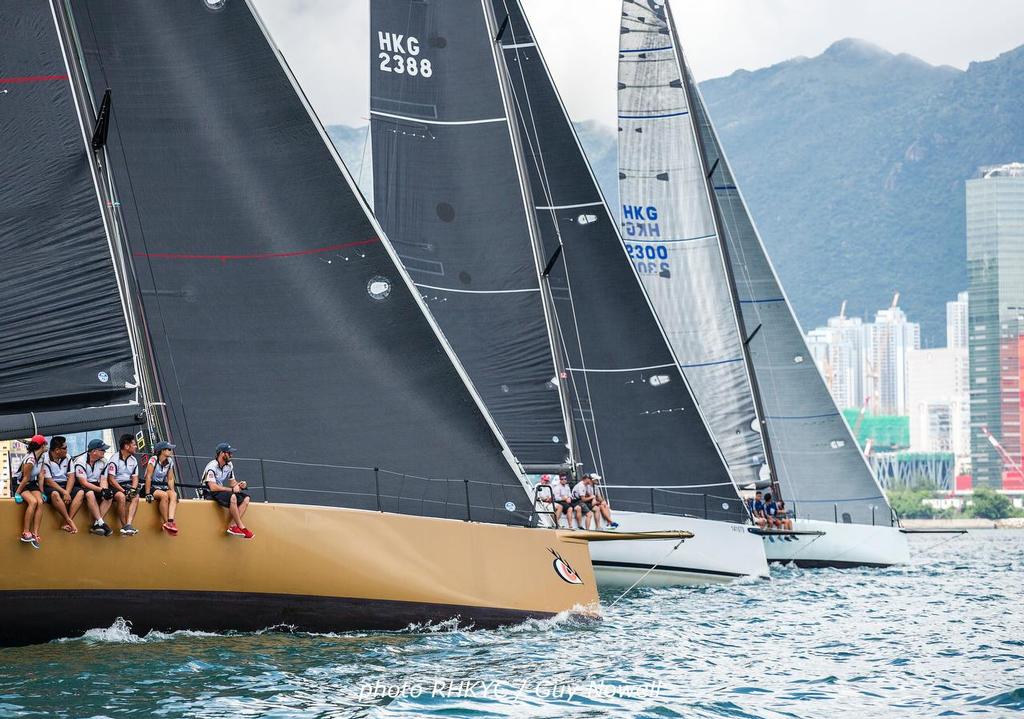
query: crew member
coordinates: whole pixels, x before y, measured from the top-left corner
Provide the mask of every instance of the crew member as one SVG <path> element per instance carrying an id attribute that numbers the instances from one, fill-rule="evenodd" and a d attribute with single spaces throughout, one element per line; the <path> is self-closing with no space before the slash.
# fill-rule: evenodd
<path id="1" fill-rule="evenodd" d="M 132 525 L 138 506 L 139 492 L 138 462 L 135 456 L 137 444 L 134 434 L 126 433 L 119 438 L 119 451 L 108 463 L 105 471 L 109 488 L 114 492 L 113 498 L 121 525 L 120 534 L 127 536 L 135 535 L 139 531 Z"/>
<path id="2" fill-rule="evenodd" d="M 203 471 L 202 480 L 214 501 L 229 511 L 229 525 L 226 531 L 229 535 L 242 538 L 252 539 L 254 535 L 243 523 L 243 518 L 250 501 L 249 495 L 242 491 L 247 487 L 245 482 L 236 480 L 231 458 L 236 449 L 227 443 L 219 443 L 215 451 L 215 459 L 208 463 Z"/>
<path id="3" fill-rule="evenodd" d="M 71 460 L 68 456 L 66 438 L 62 436 L 54 436 L 49 443 L 49 451 L 43 455 L 41 477 L 44 491 L 49 490 L 49 503 L 62 521 L 62 530 L 73 534 L 79 532 L 69 512 L 69 507 L 71 503 L 71 493 L 74 483 L 73 473 L 71 469 Z"/>
<path id="4" fill-rule="evenodd" d="M 162 528 L 173 536 L 179 532 L 174 518 L 178 498 L 175 490 L 174 463 L 172 455 L 175 445 L 162 441 L 156 444 L 154 448 L 154 455 L 149 458 L 145 471 L 145 494 L 148 502 L 157 501 L 162 524 Z"/>
<path id="5" fill-rule="evenodd" d="M 23 525 L 23 531 L 20 537 L 21 542 L 31 544 L 34 549 L 40 549 L 40 542 L 39 531 L 41 522 L 43 501 L 40 483 L 40 475 L 42 471 L 42 457 L 48 447 L 44 436 L 37 434 L 28 440 L 28 453 L 22 462 L 20 469 L 21 478 L 14 493 L 16 498 L 20 497 L 25 506 Z"/>
<path id="6" fill-rule="evenodd" d="M 589 475 L 591 489 L 594 496 L 593 509 L 595 517 L 595 528 L 600 528 L 600 520 L 603 518 L 609 529 L 617 529 L 619 525 L 612 519 L 610 505 L 607 499 L 601 492 L 598 483 L 601 479 L 601 475 L 597 474 Z"/>
<path id="7" fill-rule="evenodd" d="M 559 477 L 559 482 L 552 487 L 552 492 L 554 504 L 555 522 L 555 527 L 559 526 L 560 518 L 564 514 L 566 518 L 566 524 L 567 528 L 572 529 L 573 525 L 572 519 L 574 515 L 572 507 L 572 491 L 568 484 L 568 476 L 562 473 Z"/>
<path id="8" fill-rule="evenodd" d="M 593 504 L 595 497 L 593 491 L 592 481 L 589 475 L 585 475 L 572 489 L 573 500 L 573 510 L 576 516 L 577 526 L 582 530 L 585 526 L 589 528 L 592 521 L 596 521 L 593 511 Z"/>
<path id="9" fill-rule="evenodd" d="M 109 536 L 113 530 L 105 523 L 104 518 L 111 506 L 114 492 L 108 487 L 106 472 L 105 452 L 111 448 L 99 438 L 89 441 L 86 453 L 75 458 L 72 465 L 74 484 L 70 514 L 73 519 L 84 503 L 93 519 L 93 523 L 89 531 L 97 536 Z"/>

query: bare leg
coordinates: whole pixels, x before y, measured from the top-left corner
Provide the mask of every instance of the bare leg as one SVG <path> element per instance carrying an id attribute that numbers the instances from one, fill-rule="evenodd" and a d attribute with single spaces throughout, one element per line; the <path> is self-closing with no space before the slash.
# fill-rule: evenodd
<path id="1" fill-rule="evenodd" d="M 37 536 L 39 535 L 43 513 L 43 505 L 41 493 L 38 496 L 36 508 L 33 518 L 33 528 L 32 533 Z"/>
<path id="2" fill-rule="evenodd" d="M 154 490 L 153 495 L 157 502 L 159 514 L 162 523 L 166 523 L 168 520 L 168 508 L 169 498 L 166 492 L 162 490 Z"/>
<path id="3" fill-rule="evenodd" d="M 173 490 L 168 490 L 168 520 L 173 522 L 174 520 L 178 498 L 176 492 Z"/>
<path id="4" fill-rule="evenodd" d="M 140 497 L 136 494 L 131 500 L 128 505 L 127 516 L 127 524 L 133 524 L 137 509 L 139 505 Z"/>
<path id="5" fill-rule="evenodd" d="M 63 496 L 57 492 L 53 492 L 50 497 L 50 502 L 53 508 L 59 515 L 63 522 L 64 526 L 70 527 L 72 533 L 77 533 L 77 528 L 69 512 L 68 505 L 64 503 Z"/>
<path id="6" fill-rule="evenodd" d="M 114 503 L 116 506 L 119 522 L 123 528 L 128 523 L 127 518 L 127 505 L 124 492 L 116 492 L 114 496 Z"/>
<path id="7" fill-rule="evenodd" d="M 557 528 L 559 525 L 562 512 L 561 506 L 556 504 L 553 508 L 554 514 L 555 527 Z"/>
<path id="8" fill-rule="evenodd" d="M 69 510 L 69 516 L 73 519 L 77 514 L 80 509 L 86 494 L 93 494 L 90 492 L 77 492 L 73 498 Z"/>
<path id="9" fill-rule="evenodd" d="M 27 491 L 22 493 L 22 497 L 25 504 L 25 509 L 23 521 L 23 534 L 32 534 L 33 520 L 40 500 L 34 492 Z"/>
<path id="10" fill-rule="evenodd" d="M 239 513 L 239 508 L 237 502 L 237 495 L 232 492 L 228 509 L 232 526 L 237 526 L 243 529 L 241 517 Z"/>
<path id="11" fill-rule="evenodd" d="M 100 501 L 94 497 L 91 502 L 97 505 L 98 518 L 100 521 L 105 523 L 105 518 L 111 508 L 113 500 L 107 499 Z"/>
<path id="12" fill-rule="evenodd" d="M 239 521 L 238 526 L 241 528 L 245 528 L 244 524 L 242 524 L 241 520 L 244 516 L 246 512 L 250 502 L 250 498 L 246 497 L 242 502 L 238 509 Z"/>

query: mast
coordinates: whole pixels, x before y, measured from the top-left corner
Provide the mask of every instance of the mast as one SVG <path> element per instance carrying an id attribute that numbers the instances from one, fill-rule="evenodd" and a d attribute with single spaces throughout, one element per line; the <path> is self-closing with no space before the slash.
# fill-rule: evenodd
<path id="1" fill-rule="evenodd" d="M 682 83 L 687 105 L 691 113 L 691 119 L 698 156 L 704 176 L 707 192 L 711 205 L 717 240 L 720 249 L 732 304 L 733 314 L 740 334 L 742 355 L 746 372 L 751 389 L 757 419 L 769 469 L 773 494 L 780 497 L 780 491 L 773 452 L 760 391 L 749 350 L 749 341 L 751 337 L 747 331 L 742 313 L 732 264 L 724 234 L 724 224 L 721 217 L 720 207 L 710 178 L 715 168 L 709 169 L 707 156 L 693 112 L 694 104 L 689 81 L 690 76 L 681 48 L 671 8 L 666 0 L 666 19 L 670 30 L 674 54 L 682 76 Z"/>
<path id="2" fill-rule="evenodd" d="M 96 193 L 98 198 L 122 305 L 126 317 L 136 374 L 142 401 L 142 413 L 148 441 L 153 444 L 158 437 L 167 437 L 168 426 L 163 402 L 153 398 L 159 396 L 159 387 L 149 347 L 150 340 L 143 316 L 138 286 L 119 216 L 119 203 L 112 178 L 107 170 L 109 164 L 106 147 L 106 127 L 102 133 L 102 140 L 97 132 L 97 119 L 94 115 L 95 98 L 86 72 L 81 47 L 71 19 L 71 12 L 63 0 L 50 0 L 51 8 L 81 130 Z M 103 104 L 109 119 L 110 96 L 105 94 Z M 159 413 L 152 412 L 157 405 L 162 409 Z"/>
<path id="3" fill-rule="evenodd" d="M 508 26 L 508 16 L 505 20 L 500 32 L 489 0 L 480 0 L 483 7 L 502 98 L 508 123 L 517 173 L 520 183 L 533 255 L 540 287 L 545 322 L 555 370 L 560 403 L 568 441 L 569 461 L 574 476 L 579 465 L 580 455 L 568 386 L 568 372 L 558 335 L 557 322 L 550 282 L 550 271 L 559 258 L 562 250 L 561 245 L 550 258 L 544 258 L 542 240 L 537 220 L 535 208 L 518 125 L 514 120 L 516 111 L 509 84 L 508 69 L 501 51 L 501 34 Z"/>

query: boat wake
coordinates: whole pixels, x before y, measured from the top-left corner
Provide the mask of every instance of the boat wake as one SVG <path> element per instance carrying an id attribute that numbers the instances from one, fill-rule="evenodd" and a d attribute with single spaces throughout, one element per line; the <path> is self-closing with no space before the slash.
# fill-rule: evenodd
<path id="1" fill-rule="evenodd" d="M 163 632 L 156 630 L 152 630 L 143 636 L 133 633 L 131 623 L 119 616 L 110 627 L 89 629 L 82 636 L 56 639 L 56 643 L 80 642 L 96 643 L 131 644 L 141 644 L 186 638 L 222 636 L 216 633 L 191 630 L 180 630 L 172 632 Z"/>

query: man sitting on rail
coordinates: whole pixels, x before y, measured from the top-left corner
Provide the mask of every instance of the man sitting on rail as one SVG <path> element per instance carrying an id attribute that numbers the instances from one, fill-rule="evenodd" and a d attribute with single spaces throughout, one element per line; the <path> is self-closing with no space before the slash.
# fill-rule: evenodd
<path id="1" fill-rule="evenodd" d="M 133 524 L 139 501 L 139 488 L 138 461 L 134 455 L 138 448 L 134 435 L 127 433 L 119 437 L 119 451 L 108 463 L 105 471 L 109 488 L 114 492 L 113 498 L 121 525 L 120 535 L 132 536 L 138 533 Z"/>
<path id="2" fill-rule="evenodd" d="M 555 527 L 559 526 L 561 515 L 565 515 L 567 528 L 572 529 L 573 527 L 572 517 L 574 516 L 572 491 L 568 484 L 568 476 L 564 474 L 560 474 L 558 483 L 552 486 L 552 491 L 554 503 L 555 521 Z"/>
<path id="3" fill-rule="evenodd" d="M 250 501 L 249 495 L 243 492 L 247 484 L 236 480 L 231 459 L 235 449 L 228 443 L 219 443 L 216 448 L 215 454 L 216 458 L 207 464 L 203 471 L 202 480 L 214 501 L 229 511 L 229 525 L 226 531 L 229 535 L 252 540 L 254 533 L 244 526 L 243 518 Z"/>
<path id="4" fill-rule="evenodd" d="M 105 453 L 110 447 L 99 439 L 93 439 L 88 443 L 87 452 L 75 458 L 72 464 L 74 479 L 70 517 L 74 517 L 85 502 L 93 519 L 93 524 L 89 531 L 95 535 L 108 536 L 113 532 L 105 522 L 104 517 L 111 505 L 113 493 L 108 489 L 106 476 L 104 471 L 107 465 L 105 461 Z"/>
<path id="5" fill-rule="evenodd" d="M 761 491 L 756 491 L 755 498 L 748 503 L 748 509 L 753 521 L 759 528 L 764 529 L 769 525 L 764 511 L 765 507 Z"/>
<path id="6" fill-rule="evenodd" d="M 603 496 L 597 483 L 601 480 L 601 475 L 597 474 L 586 475 L 584 480 L 588 479 L 594 496 L 593 508 L 595 521 L 595 528 L 600 530 L 600 520 L 603 518 L 606 524 L 609 529 L 615 529 L 619 526 L 617 522 L 613 521 L 609 501 Z"/>
<path id="7" fill-rule="evenodd" d="M 69 512 L 71 501 L 70 491 L 74 484 L 74 477 L 67 448 L 66 438 L 62 436 L 55 436 L 51 439 L 49 451 L 43 455 L 41 478 L 43 482 L 43 492 L 49 491 L 49 503 L 62 521 L 62 530 L 73 534 L 79 532 Z"/>
<path id="8" fill-rule="evenodd" d="M 581 529 L 590 527 L 592 521 L 596 522 L 596 515 L 593 514 L 593 509 L 595 498 L 592 481 L 588 474 L 583 477 L 572 489 L 573 501 L 573 510 L 576 516 L 577 526 Z"/>

